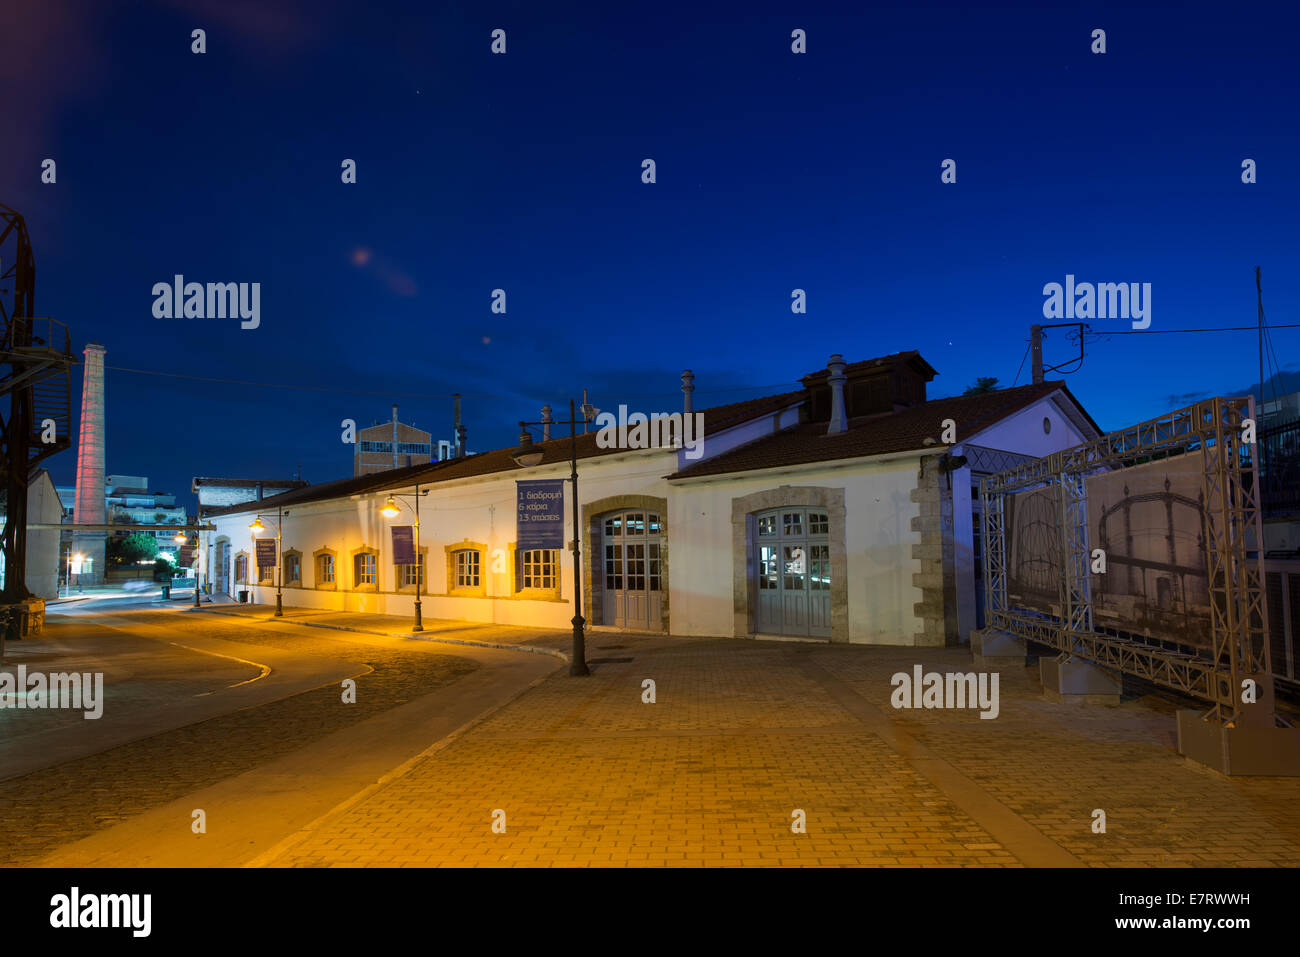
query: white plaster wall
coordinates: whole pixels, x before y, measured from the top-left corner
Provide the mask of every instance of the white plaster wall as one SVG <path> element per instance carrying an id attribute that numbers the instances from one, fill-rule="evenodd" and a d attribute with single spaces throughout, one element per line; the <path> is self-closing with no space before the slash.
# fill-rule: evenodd
<path id="1" fill-rule="evenodd" d="M 568 462 L 427 486 L 420 505 L 420 546 L 426 557 L 427 594 L 421 597 L 424 618 L 456 619 L 525 626 L 568 628 L 573 614 L 573 553 L 566 548 L 559 553 L 560 601 L 514 598 L 508 546 L 515 540 L 516 481 L 569 479 Z M 292 606 L 413 616 L 414 593 L 395 594 L 397 570 L 391 562 L 391 526 L 413 524 L 409 486 L 398 500 L 404 513 L 390 522 L 379 513 L 390 492 L 290 507 L 284 519 L 282 551 L 296 549 L 302 553 L 304 588 L 283 588 L 285 604 Z M 663 477 L 675 469 L 675 450 L 646 450 L 579 461 L 579 490 L 582 503 L 620 494 L 670 495 Z M 353 551 L 364 546 L 379 549 L 378 593 L 315 589 L 314 552 L 325 547 L 336 551 L 336 581 L 341 586 L 351 584 Z M 482 570 L 487 597 L 446 596 L 447 562 L 445 546 L 467 541 L 488 545 Z M 232 540 L 232 575 L 235 553 L 253 551 L 249 526 L 254 514 L 262 514 L 267 536 L 274 535 L 275 509 L 265 501 L 242 512 L 214 518 L 213 542 L 223 533 Z M 573 541 L 571 487 L 565 482 L 565 542 Z M 274 603 L 274 586 L 252 585 L 252 601 Z M 583 533 L 583 565 L 590 565 L 593 546 Z M 493 572 L 493 552 L 502 549 L 501 571 Z M 669 531 L 670 551 L 674 546 L 675 527 Z"/>
<path id="2" fill-rule="evenodd" d="M 60 533 L 58 529 L 28 529 L 27 534 L 26 557 L 26 585 L 33 594 L 43 598 L 52 599 L 57 597 L 60 556 Z M 62 504 L 47 472 L 42 472 L 29 487 L 28 508 L 28 523 L 60 523 L 62 516 Z"/>
<path id="3" fill-rule="evenodd" d="M 673 471 L 685 468 L 798 424 L 801 401 L 795 400 L 791 406 L 745 422 L 724 431 L 710 435 L 702 441 L 697 458 L 688 458 L 685 447 L 678 452 L 677 467 Z"/>
<path id="4" fill-rule="evenodd" d="M 916 482 L 917 458 L 889 462 L 742 477 L 720 476 L 718 481 L 682 483 L 675 488 L 669 502 L 674 524 L 670 534 L 671 578 L 670 603 L 673 633 L 708 636 L 732 636 L 734 631 L 731 503 L 733 498 L 786 485 L 845 489 L 845 538 L 848 587 L 849 641 L 856 643 L 910 645 L 920 626 L 912 608 L 922 595 L 911 579 L 921 565 L 911 557 L 911 545 L 920 541 L 920 533 L 911 530 L 911 518 L 918 514 L 918 505 L 909 499 Z"/>

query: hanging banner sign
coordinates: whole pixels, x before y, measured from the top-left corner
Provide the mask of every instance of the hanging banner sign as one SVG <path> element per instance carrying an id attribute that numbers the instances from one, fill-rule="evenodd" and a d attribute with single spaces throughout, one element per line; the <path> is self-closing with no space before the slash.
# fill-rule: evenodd
<path id="1" fill-rule="evenodd" d="M 564 479 L 537 481 L 517 481 L 517 549 L 521 551 L 533 549 L 564 549 Z"/>
<path id="2" fill-rule="evenodd" d="M 255 543 L 256 551 L 256 563 L 259 568 L 276 567 L 276 543 L 275 539 L 257 539 Z"/>
<path id="3" fill-rule="evenodd" d="M 195 546 L 188 545 L 179 547 L 177 563 L 181 567 L 188 567 L 194 564 L 195 554 L 196 549 Z"/>
<path id="4" fill-rule="evenodd" d="M 392 526 L 392 545 L 394 565 L 415 565 L 416 561 L 413 539 L 413 526 Z"/>

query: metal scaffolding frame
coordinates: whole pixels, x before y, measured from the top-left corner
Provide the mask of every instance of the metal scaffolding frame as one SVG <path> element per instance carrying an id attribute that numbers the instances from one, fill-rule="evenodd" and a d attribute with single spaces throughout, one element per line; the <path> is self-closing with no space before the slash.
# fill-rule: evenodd
<path id="1" fill-rule="evenodd" d="M 1216 397 L 984 478 L 980 483 L 985 564 L 986 615 L 989 627 L 1211 702 L 1212 714 L 1226 723 L 1244 714 L 1237 697 L 1244 679 L 1254 679 L 1271 721 L 1273 692 L 1267 635 L 1267 609 L 1263 591 L 1263 561 L 1257 444 L 1246 440 L 1247 425 L 1255 421 L 1254 397 Z M 1202 453 L 1201 490 L 1213 520 L 1205 524 L 1211 612 L 1212 653 L 1192 653 L 1165 642 L 1094 626 L 1085 484 L 1088 475 L 1125 468 L 1177 454 Z M 1005 496 L 1041 488 L 1054 489 L 1059 519 L 1060 616 L 1010 606 L 1008 595 L 1008 564 Z M 1244 712 L 1259 717 L 1258 708 Z"/>

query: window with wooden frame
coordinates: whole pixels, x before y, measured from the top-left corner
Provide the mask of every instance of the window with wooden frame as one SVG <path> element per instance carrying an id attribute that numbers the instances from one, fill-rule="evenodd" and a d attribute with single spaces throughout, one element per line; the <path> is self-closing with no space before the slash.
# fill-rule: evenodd
<path id="1" fill-rule="evenodd" d="M 447 590 L 448 595 L 471 596 L 486 596 L 488 548 L 484 543 L 464 541 L 446 546 Z"/>
<path id="2" fill-rule="evenodd" d="M 316 589 L 335 590 L 337 586 L 336 553 L 331 549 L 321 549 L 314 552 L 315 585 Z"/>
<path id="3" fill-rule="evenodd" d="M 378 591 L 378 552 L 372 549 L 359 549 L 353 553 L 353 590 Z"/>

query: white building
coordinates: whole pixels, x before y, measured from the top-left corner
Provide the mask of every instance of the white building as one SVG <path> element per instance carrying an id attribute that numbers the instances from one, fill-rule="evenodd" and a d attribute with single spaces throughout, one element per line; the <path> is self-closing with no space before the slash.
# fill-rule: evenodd
<path id="1" fill-rule="evenodd" d="M 583 611 L 589 626 L 703 636 L 783 636 L 868 644 L 939 645 L 964 641 L 981 616 L 976 484 L 980 474 L 1005 468 L 1022 456 L 1040 456 L 1096 437 L 1101 431 L 1061 382 L 1051 382 L 977 395 L 926 401 L 926 386 L 936 372 L 914 351 L 851 364 L 833 356 L 829 367 L 805 376 L 796 391 L 704 410 L 702 454 L 692 459 L 689 448 L 601 448 L 596 429 L 578 437 Z M 257 569 L 251 522 L 260 515 L 265 539 L 282 530 L 280 564 L 285 605 L 412 615 L 418 570 L 394 563 L 393 525 L 412 525 L 412 495 L 420 489 L 420 560 L 429 573 L 421 589 L 424 617 L 567 629 L 573 614 L 571 443 L 566 436 L 539 443 L 545 455 L 536 467 L 520 469 L 507 449 L 301 488 L 252 502 L 204 510 L 216 526 L 207 564 L 214 591 L 233 595 L 247 589 L 256 603 L 275 601 L 275 568 Z M 517 481 L 564 480 L 564 549 L 517 549 Z M 380 512 L 391 494 L 403 512 L 391 521 Z M 684 374 L 685 412 L 691 412 L 692 375 Z"/>
<path id="2" fill-rule="evenodd" d="M 60 571 L 60 531 L 56 529 L 29 529 L 26 534 L 26 586 L 32 594 L 41 598 L 52 599 L 57 597 Z M 40 469 L 30 480 L 28 489 L 27 516 L 29 524 L 58 524 L 62 521 L 63 507 L 48 470 Z M 0 586 L 3 585 L 5 572 L 4 557 L 0 552 Z M 4 506 L 0 503 L 0 516 Z M 0 530 L 4 519 L 0 518 Z"/>

